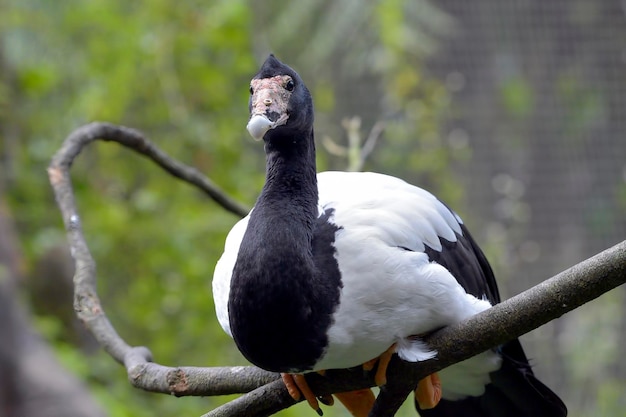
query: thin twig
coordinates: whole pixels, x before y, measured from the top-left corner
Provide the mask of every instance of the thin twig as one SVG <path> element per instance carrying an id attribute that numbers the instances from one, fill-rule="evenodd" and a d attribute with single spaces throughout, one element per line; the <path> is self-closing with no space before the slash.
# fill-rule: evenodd
<path id="1" fill-rule="evenodd" d="M 361 159 L 363 163 L 374 149 L 378 139 L 382 134 L 387 124 L 383 121 L 377 121 L 372 128 L 361 150 Z"/>
<path id="2" fill-rule="evenodd" d="M 336 156 L 345 157 L 349 151 L 344 147 L 338 144 L 328 135 L 324 135 L 322 138 L 322 144 L 327 151 L 331 154 Z"/>

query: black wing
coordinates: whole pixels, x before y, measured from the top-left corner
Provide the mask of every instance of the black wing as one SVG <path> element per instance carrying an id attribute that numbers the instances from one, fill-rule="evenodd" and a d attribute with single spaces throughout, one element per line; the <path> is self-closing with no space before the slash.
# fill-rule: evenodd
<path id="1" fill-rule="evenodd" d="M 464 224 L 460 225 L 463 235 L 457 235 L 457 241 L 453 242 L 440 238 L 442 245 L 442 250 L 440 251 L 426 247 L 425 251 L 431 261 L 435 262 L 443 266 L 450 271 L 459 283 L 468 293 L 473 295 L 478 298 L 486 298 L 492 305 L 500 302 L 500 296 L 496 281 L 491 267 L 482 251 L 476 243 L 467 229 Z"/>
<path id="2" fill-rule="evenodd" d="M 558 396 L 535 377 L 519 340 L 515 339 L 497 348 L 498 353 L 503 357 L 502 368 L 490 374 L 491 383 L 486 386 L 485 393 L 479 397 L 471 397 L 457 401 L 442 400 L 436 407 L 430 410 L 421 410 L 416 402 L 416 407 L 422 417 L 497 417 L 501 416 L 518 417 L 566 417 L 567 408 Z M 461 224 L 462 235 L 457 235 L 457 242 L 451 242 L 441 238 L 442 249 L 438 251 L 427 247 L 425 251 L 431 261 L 438 263 L 447 269 L 467 292 L 478 298 L 485 297 L 492 305 L 501 302 L 497 285 L 493 271 L 485 256 L 465 226 Z"/>

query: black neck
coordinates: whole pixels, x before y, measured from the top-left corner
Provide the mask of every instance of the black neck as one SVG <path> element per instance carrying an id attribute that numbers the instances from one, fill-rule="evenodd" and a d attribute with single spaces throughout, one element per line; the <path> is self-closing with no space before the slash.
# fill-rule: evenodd
<path id="1" fill-rule="evenodd" d="M 325 328 L 329 325 L 334 301 L 339 295 L 323 297 L 319 271 L 315 264 L 312 244 L 315 225 L 318 214 L 318 195 L 313 130 L 308 135 L 286 137 L 270 136 L 265 145 L 267 160 L 266 183 L 251 214 L 239 251 L 232 277 L 229 301 L 229 313 L 232 334 L 241 351 L 250 361 L 263 368 L 283 372 L 295 369 L 309 369 L 321 354 L 326 343 Z"/>
<path id="2" fill-rule="evenodd" d="M 265 276 L 265 271 L 271 271 L 273 282 L 280 283 L 286 281 L 301 280 L 303 284 L 311 282 L 310 276 L 314 270 L 313 261 L 311 257 L 311 244 L 314 222 L 317 216 L 318 191 L 317 186 L 314 141 L 312 133 L 304 137 L 294 139 L 273 137 L 265 143 L 266 159 L 266 182 L 251 214 L 247 230 L 240 249 L 240 254 L 256 259 L 254 265 L 258 270 L 253 274 L 249 274 L 245 279 L 252 275 Z M 299 259 L 298 273 L 289 265 L 277 267 L 286 259 Z"/>
<path id="3" fill-rule="evenodd" d="M 266 182 L 253 212 L 254 222 L 259 218 L 276 220 L 283 219 L 290 223 L 294 221 L 302 222 L 305 228 L 310 231 L 312 222 L 317 216 L 318 191 L 317 187 L 315 149 L 313 130 L 307 135 L 293 139 L 286 137 L 273 137 L 265 143 L 266 159 Z"/>

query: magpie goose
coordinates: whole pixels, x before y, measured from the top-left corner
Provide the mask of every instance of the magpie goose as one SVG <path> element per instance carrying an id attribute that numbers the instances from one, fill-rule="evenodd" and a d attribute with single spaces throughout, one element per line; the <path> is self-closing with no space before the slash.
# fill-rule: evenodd
<path id="1" fill-rule="evenodd" d="M 378 383 L 385 383 L 385 363 L 393 352 L 409 362 L 434 358 L 437 353 L 421 342 L 418 336 L 465 319 L 501 301 L 491 267 L 458 215 L 428 192 L 391 176 L 376 173 L 316 172 L 312 98 L 301 77 L 271 54 L 251 81 L 248 130 L 255 140 L 264 140 L 266 159 L 266 182 L 251 213 L 235 225 L 226 239 L 224 252 L 215 269 L 213 289 L 218 320 L 248 360 L 261 368 L 282 373 L 293 397 L 300 396 L 299 388 L 319 414 L 319 406 L 302 378 L 302 373 L 363 365 L 369 367 L 380 357 Z M 563 417 L 568 413 L 560 398 L 535 378 L 520 344 L 516 340 L 443 370 L 419 383 L 415 405 L 422 416 L 519 417 Z M 357 405 L 345 403 L 355 415 L 367 414 L 374 395 L 356 391 Z"/>

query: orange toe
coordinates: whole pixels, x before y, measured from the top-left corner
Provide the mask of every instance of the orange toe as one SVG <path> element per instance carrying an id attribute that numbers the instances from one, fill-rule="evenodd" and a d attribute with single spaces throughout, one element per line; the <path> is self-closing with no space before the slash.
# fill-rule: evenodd
<path id="1" fill-rule="evenodd" d="M 323 413 L 316 398 L 302 374 L 295 374 L 281 373 L 282 379 L 290 395 L 294 400 L 299 401 L 302 395 L 305 398 L 309 405 L 318 415 L 322 416 Z"/>
<path id="2" fill-rule="evenodd" d="M 286 373 L 281 373 L 281 377 L 287 389 L 289 394 L 295 401 L 299 401 L 301 397 L 301 393 L 296 384 L 294 380 L 293 375 Z"/>
<path id="3" fill-rule="evenodd" d="M 438 404 L 441 399 L 442 393 L 441 381 L 436 372 L 419 381 L 418 385 L 415 391 L 415 397 L 421 409 L 425 410 L 434 408 Z"/>
<path id="4" fill-rule="evenodd" d="M 371 371 L 379 360 L 378 356 L 377 358 L 372 359 L 362 364 L 362 369 L 365 371 Z"/>
<path id="5" fill-rule="evenodd" d="M 354 417 L 367 417 L 374 404 L 375 398 L 373 393 L 369 388 L 365 389 L 341 393 L 336 393 L 335 395 L 339 400 Z"/>
<path id="6" fill-rule="evenodd" d="M 375 382 L 377 386 L 381 386 L 385 385 L 387 380 L 386 377 L 387 368 L 392 357 L 395 352 L 396 348 L 396 344 L 392 344 L 378 359 L 378 367 L 376 371 L 375 378 Z"/>

